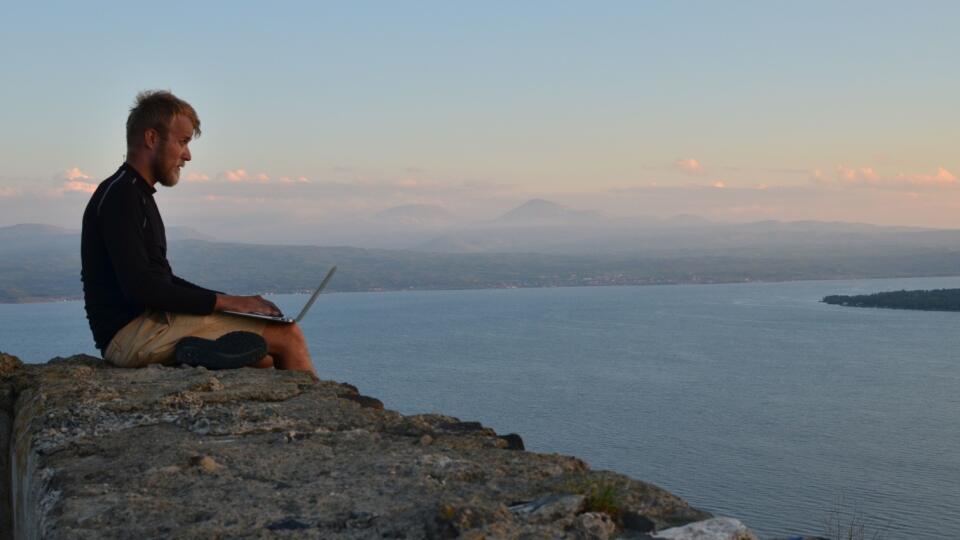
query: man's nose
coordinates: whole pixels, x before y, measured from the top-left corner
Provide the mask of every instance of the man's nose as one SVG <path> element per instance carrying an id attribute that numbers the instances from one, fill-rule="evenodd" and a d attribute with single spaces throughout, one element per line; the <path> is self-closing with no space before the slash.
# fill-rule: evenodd
<path id="1" fill-rule="evenodd" d="M 192 156 L 190 151 L 188 147 L 185 147 L 184 150 L 182 157 L 185 161 L 191 161 Z"/>

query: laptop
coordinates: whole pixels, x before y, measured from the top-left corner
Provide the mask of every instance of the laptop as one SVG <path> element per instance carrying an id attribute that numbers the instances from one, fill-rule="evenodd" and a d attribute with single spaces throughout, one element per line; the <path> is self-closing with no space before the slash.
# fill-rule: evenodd
<path id="1" fill-rule="evenodd" d="M 286 317 L 282 315 L 277 316 L 255 313 L 247 313 L 231 311 L 225 311 L 221 312 L 239 316 L 253 318 L 282 323 L 299 323 L 306 314 L 332 277 L 337 269 L 334 265 L 328 272 L 322 281 L 319 286 L 306 303 L 297 317 L 295 318 Z"/>

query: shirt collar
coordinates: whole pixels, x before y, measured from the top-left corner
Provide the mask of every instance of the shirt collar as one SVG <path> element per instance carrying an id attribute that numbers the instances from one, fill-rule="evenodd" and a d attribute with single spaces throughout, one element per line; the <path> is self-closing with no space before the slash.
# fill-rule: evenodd
<path id="1" fill-rule="evenodd" d="M 137 170 L 126 161 L 120 168 L 132 174 L 135 178 L 134 184 L 147 195 L 153 195 L 157 190 L 149 184 Z"/>

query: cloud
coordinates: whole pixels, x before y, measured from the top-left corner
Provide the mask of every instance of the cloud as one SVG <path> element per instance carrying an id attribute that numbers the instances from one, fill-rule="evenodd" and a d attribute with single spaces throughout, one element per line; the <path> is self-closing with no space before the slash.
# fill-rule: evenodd
<path id="1" fill-rule="evenodd" d="M 19 195 L 19 190 L 15 188 L 11 187 L 0 187 L 0 198 L 5 198 L 14 197 Z"/>
<path id="2" fill-rule="evenodd" d="M 279 178 L 279 182 L 286 184 L 295 184 L 299 183 L 304 184 L 311 183 L 311 181 L 308 177 L 304 176 L 291 177 L 289 176 L 283 176 Z"/>
<path id="3" fill-rule="evenodd" d="M 957 176 L 943 167 L 938 167 L 937 173 L 932 175 L 926 174 L 908 174 L 900 173 L 897 177 L 898 179 L 912 184 L 931 185 L 953 185 L 957 183 Z"/>
<path id="4" fill-rule="evenodd" d="M 186 180 L 192 182 L 205 182 L 210 180 L 210 178 L 207 174 L 192 172 L 187 175 Z"/>
<path id="5" fill-rule="evenodd" d="M 847 182 L 876 182 L 880 180 L 880 177 L 873 167 L 866 166 L 858 168 L 852 168 L 842 165 L 838 165 L 836 169 L 838 179 Z"/>
<path id="6" fill-rule="evenodd" d="M 726 187 L 726 183 L 722 180 L 717 180 L 711 184 L 713 188 L 722 189 Z"/>
<path id="7" fill-rule="evenodd" d="M 901 172 L 892 176 L 880 173 L 873 166 L 849 167 L 840 164 L 836 169 L 835 181 L 839 185 L 863 186 L 887 189 L 913 189 L 917 187 L 952 187 L 958 184 L 957 176 L 943 167 L 938 167 L 937 172 L 933 174 L 923 173 L 909 173 Z M 813 172 L 813 178 L 816 182 L 825 183 L 831 183 L 819 169 Z"/>
<path id="8" fill-rule="evenodd" d="M 675 160 L 674 165 L 676 168 L 690 174 L 698 174 L 704 172 L 704 168 L 698 160 L 691 158 L 685 159 L 682 158 Z"/>
<path id="9" fill-rule="evenodd" d="M 72 181 L 79 181 L 88 180 L 92 177 L 77 167 L 72 168 L 68 169 L 62 173 L 61 178 L 65 180 Z"/>
<path id="10" fill-rule="evenodd" d="M 81 193 L 92 193 L 97 189 L 97 184 L 89 181 L 92 177 L 78 167 L 72 167 L 60 173 L 56 178 L 62 182 L 58 187 L 49 192 L 56 197 L 62 196 L 66 193 L 74 192 Z"/>
<path id="11" fill-rule="evenodd" d="M 59 194 L 70 192 L 92 193 L 97 189 L 97 185 L 87 182 L 80 181 L 66 181 L 61 187 L 56 190 Z"/>
<path id="12" fill-rule="evenodd" d="M 237 168 L 235 169 L 227 170 L 219 174 L 218 179 L 224 180 L 234 183 L 243 183 L 262 184 L 270 182 L 273 178 L 282 183 L 309 183 L 310 181 L 306 176 L 284 176 L 276 177 L 266 172 L 261 172 L 255 175 L 249 173 L 245 168 Z"/>
<path id="13" fill-rule="evenodd" d="M 222 175 L 227 181 L 234 182 L 241 182 L 250 179 L 245 169 L 239 168 L 238 169 L 230 170 L 225 171 Z"/>

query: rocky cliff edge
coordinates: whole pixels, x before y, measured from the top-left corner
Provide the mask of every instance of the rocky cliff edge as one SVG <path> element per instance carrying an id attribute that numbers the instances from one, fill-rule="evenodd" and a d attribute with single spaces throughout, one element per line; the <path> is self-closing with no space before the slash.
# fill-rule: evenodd
<path id="1" fill-rule="evenodd" d="M 80 355 L 39 365 L 23 365 L 14 357 L 0 353 L 0 443 L 5 451 L 0 462 L 0 530 L 9 538 L 473 538 L 682 538 L 684 529 L 699 538 L 755 538 L 736 520 L 715 519 L 661 488 L 611 472 L 593 470 L 576 457 L 523 451 L 519 435 L 502 436 L 478 423 L 436 414 L 406 416 L 385 409 L 378 400 L 362 395 L 351 385 L 327 381 L 315 383 L 302 373 L 247 369 L 213 372 L 200 368 L 115 369 L 96 358 Z M 721 530 L 711 537 L 695 531 Z"/>

